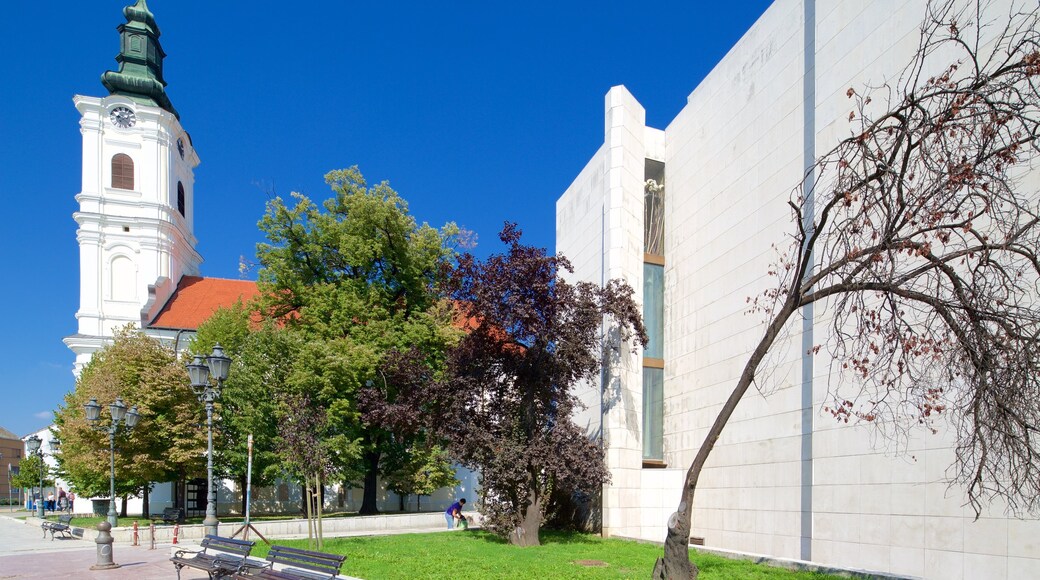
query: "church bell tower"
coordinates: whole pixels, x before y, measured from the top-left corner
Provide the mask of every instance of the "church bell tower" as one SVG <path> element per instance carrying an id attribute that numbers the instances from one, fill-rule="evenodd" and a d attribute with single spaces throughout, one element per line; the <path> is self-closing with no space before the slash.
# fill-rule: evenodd
<path id="1" fill-rule="evenodd" d="M 81 116 L 82 152 L 82 189 L 76 197 L 80 209 L 73 216 L 78 225 L 81 283 L 77 333 L 64 339 L 66 344 L 76 355 L 75 371 L 77 375 L 95 352 L 111 340 L 114 329 L 133 323 L 142 329 L 150 322 L 172 294 L 181 275 L 198 275 L 201 261 L 193 231 L 194 205 L 194 168 L 200 163 L 196 152 L 165 90 L 160 30 L 145 0 L 139 0 L 122 11 L 127 22 L 119 26 L 120 46 L 118 71 L 105 71 L 100 80 L 109 93 L 106 97 L 75 96 L 73 101 Z"/>

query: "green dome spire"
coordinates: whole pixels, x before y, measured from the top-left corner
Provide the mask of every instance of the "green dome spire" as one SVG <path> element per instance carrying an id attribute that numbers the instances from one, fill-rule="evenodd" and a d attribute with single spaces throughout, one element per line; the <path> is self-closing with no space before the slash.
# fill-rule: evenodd
<path id="1" fill-rule="evenodd" d="M 155 21 L 154 16 L 150 11 L 147 6 L 146 0 L 138 0 L 136 4 L 124 8 L 123 13 L 128 22 L 139 22 L 143 23 L 153 32 L 157 38 L 161 33 Z"/>
<path id="2" fill-rule="evenodd" d="M 113 94 L 124 95 L 141 104 L 158 106 L 180 118 L 165 92 L 166 83 L 163 78 L 162 68 L 165 55 L 159 41 L 160 31 L 153 15 L 148 8 L 145 0 L 138 0 L 134 5 L 125 7 L 123 13 L 128 22 L 117 27 L 121 38 L 121 49 L 115 60 L 119 63 L 119 71 L 106 71 L 101 78 L 102 84 Z"/>

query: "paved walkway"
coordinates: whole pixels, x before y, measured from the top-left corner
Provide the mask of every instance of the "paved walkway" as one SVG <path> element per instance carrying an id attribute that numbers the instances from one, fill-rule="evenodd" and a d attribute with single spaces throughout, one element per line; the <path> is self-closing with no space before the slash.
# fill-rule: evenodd
<path id="1" fill-rule="evenodd" d="M 72 539 L 57 537 L 52 541 L 49 534 L 44 540 L 42 531 L 39 527 L 30 525 L 8 513 L 0 513 L 0 580 L 19 579 L 138 580 L 172 580 L 177 578 L 176 570 L 169 560 L 173 546 L 169 543 L 157 544 L 153 551 L 145 545 L 135 547 L 117 543 L 113 547 L 113 560 L 122 567 L 113 570 L 93 571 L 89 568 L 96 563 L 96 545 L 92 540 Z M 209 580 L 207 574 L 184 567 L 180 580 Z M 428 533 L 429 529 L 399 530 L 384 533 Z M 360 532 L 340 535 L 383 535 L 370 532 Z M 359 580 L 341 574 L 344 580 Z"/>
<path id="2" fill-rule="evenodd" d="M 0 514 L 0 579 L 40 578 L 98 580 L 168 580 L 177 578 L 173 565 L 169 563 L 170 545 L 157 546 L 155 550 L 139 547 L 117 545 L 114 549 L 114 561 L 122 566 L 118 569 L 92 572 L 89 568 L 96 563 L 96 543 L 78 539 L 42 538 L 42 531 L 19 520 Z M 181 580 L 209 580 L 206 574 L 191 574 L 186 569 Z"/>

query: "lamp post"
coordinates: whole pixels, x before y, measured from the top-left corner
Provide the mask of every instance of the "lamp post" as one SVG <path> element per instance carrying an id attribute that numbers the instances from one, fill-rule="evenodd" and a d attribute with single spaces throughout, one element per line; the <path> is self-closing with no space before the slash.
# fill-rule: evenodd
<path id="1" fill-rule="evenodd" d="M 115 436 L 121 422 L 125 421 L 127 429 L 131 429 L 137 424 L 139 417 L 136 405 L 127 412 L 127 407 L 120 397 L 117 397 L 115 402 L 109 405 L 109 410 L 111 417 L 111 423 L 107 429 L 110 443 L 110 505 L 107 520 L 111 527 L 117 527 L 117 517 L 115 505 L 114 470 L 114 446 Z M 86 418 L 91 424 L 95 424 L 100 418 L 101 406 L 94 397 L 85 406 Z"/>
<path id="2" fill-rule="evenodd" d="M 37 456 L 40 464 L 39 471 L 39 476 L 40 490 L 39 497 L 36 501 L 36 513 L 38 518 L 42 519 L 45 517 L 43 503 L 43 458 L 42 441 L 40 437 L 34 434 L 26 440 L 26 447 L 29 455 L 33 455 Z"/>
<path id="3" fill-rule="evenodd" d="M 213 451 L 212 418 L 215 399 L 219 398 L 223 384 L 228 375 L 231 359 L 226 356 L 218 342 L 214 347 L 211 355 L 207 357 L 196 355 L 192 363 L 186 364 L 190 377 L 192 390 L 196 395 L 199 401 L 205 404 L 207 419 L 208 438 L 207 457 L 207 500 L 206 515 L 203 522 L 206 535 L 217 535 L 218 521 L 216 514 L 216 490 L 213 477 Z M 215 388 L 210 381 L 211 377 L 217 382 Z"/>

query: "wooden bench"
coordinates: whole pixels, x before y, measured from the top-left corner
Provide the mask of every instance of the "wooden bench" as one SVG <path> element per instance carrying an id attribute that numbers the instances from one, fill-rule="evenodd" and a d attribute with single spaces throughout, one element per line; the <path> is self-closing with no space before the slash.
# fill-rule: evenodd
<path id="1" fill-rule="evenodd" d="M 73 516 L 70 514 L 65 514 L 58 517 L 58 522 L 44 520 L 41 524 L 44 540 L 48 532 L 51 534 L 52 542 L 56 533 L 62 534 L 65 537 L 72 538 L 70 524 Z"/>
<path id="2" fill-rule="evenodd" d="M 240 580 L 333 580 L 337 577 L 346 556 L 310 551 L 277 545 L 272 545 L 266 559 L 270 564 L 268 568 L 246 569 L 236 574 L 234 578 Z M 272 569 L 275 563 L 284 567 L 279 570 Z"/>
<path id="3" fill-rule="evenodd" d="M 214 580 L 233 575 L 241 570 L 255 542 L 211 535 L 207 535 L 201 542 L 201 551 L 185 550 L 178 550 L 170 560 L 175 565 L 179 580 L 182 568 L 186 566 L 204 571 Z"/>
<path id="4" fill-rule="evenodd" d="M 148 517 L 153 522 L 161 521 L 167 524 L 183 523 L 183 512 L 181 508 L 173 507 L 164 508 L 163 514 L 153 514 Z"/>

